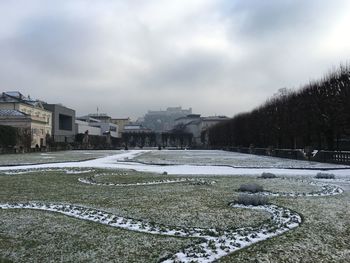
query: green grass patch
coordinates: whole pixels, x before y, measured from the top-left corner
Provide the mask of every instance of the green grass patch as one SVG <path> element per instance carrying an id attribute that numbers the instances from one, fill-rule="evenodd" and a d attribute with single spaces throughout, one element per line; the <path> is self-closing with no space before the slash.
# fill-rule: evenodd
<path id="1" fill-rule="evenodd" d="M 184 183 L 137 186 L 106 186 L 90 185 L 78 182 L 79 177 L 96 177 L 97 181 L 105 183 L 131 183 L 156 181 L 166 179 L 189 178 L 200 178 L 196 176 L 176 176 L 137 172 L 128 170 L 96 169 L 87 173 L 79 174 L 67 174 L 62 171 L 35 171 L 27 174 L 11 175 L 0 175 L 0 202 L 21 202 L 32 201 L 68 203 L 96 208 L 123 216 L 173 226 L 229 229 L 248 226 L 257 226 L 269 219 L 270 215 L 262 212 L 244 209 L 235 209 L 227 205 L 239 196 L 239 185 L 256 183 L 262 185 L 265 190 L 276 192 L 311 192 L 320 188 L 296 181 L 278 178 L 266 180 L 247 176 L 206 176 L 205 180 L 216 180 L 214 185 L 199 185 Z M 71 218 L 54 213 L 29 210 L 0 210 L 0 258 L 17 262 L 45 262 L 49 261 L 80 262 L 157 262 L 160 258 L 178 251 L 197 240 L 138 233 Z M 257 244 L 220 260 L 219 262 L 251 262 L 268 259 L 272 262 L 299 262 L 302 258 L 306 262 L 339 262 L 348 256 L 350 206 L 349 195 L 346 191 L 343 195 L 331 197 L 301 198 L 271 197 L 270 202 L 290 208 L 302 214 L 305 220 L 300 227 L 284 235 Z"/>

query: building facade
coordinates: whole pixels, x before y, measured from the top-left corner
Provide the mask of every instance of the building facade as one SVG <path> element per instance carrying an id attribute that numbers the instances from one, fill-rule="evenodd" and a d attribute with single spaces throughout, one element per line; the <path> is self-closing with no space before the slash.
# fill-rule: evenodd
<path id="1" fill-rule="evenodd" d="M 47 136 L 51 136 L 52 128 L 52 113 L 44 108 L 41 102 L 24 96 L 19 92 L 3 92 L 0 96 L 0 109 L 5 110 L 12 110 L 18 112 L 17 117 L 14 117 L 15 113 L 14 111 L 9 115 L 7 115 L 7 120 L 3 119 L 1 124 L 6 125 L 6 123 L 13 123 L 9 126 L 17 127 L 22 126 L 28 126 L 30 129 L 32 138 L 31 147 L 34 148 L 46 147 L 46 140 Z M 20 113 L 24 114 L 20 118 Z"/>
<path id="2" fill-rule="evenodd" d="M 52 112 L 52 137 L 55 142 L 61 142 L 70 143 L 74 142 L 76 133 L 75 128 L 75 111 L 62 105 L 58 104 L 48 104 L 44 103 L 43 107 L 51 112 Z"/>
<path id="3" fill-rule="evenodd" d="M 187 132 L 192 134 L 193 135 L 192 139 L 192 143 L 197 146 L 205 144 L 207 139 L 207 130 L 211 127 L 223 121 L 225 121 L 229 119 L 228 117 L 224 116 L 216 116 L 202 117 L 198 114 L 191 114 L 184 117 L 179 118 L 175 120 L 176 126 L 174 127 L 182 128 L 184 132 Z"/>
<path id="4" fill-rule="evenodd" d="M 81 122 L 76 122 L 77 125 L 78 133 L 86 133 L 81 131 L 85 125 L 86 128 L 86 124 L 91 127 L 98 128 L 100 133 L 99 135 L 101 136 L 109 134 L 110 136 L 114 138 L 118 138 L 118 125 L 115 124 L 110 122 L 110 118 L 111 119 L 108 115 L 104 114 L 97 116 L 94 114 L 90 114 L 86 116 L 78 117 L 77 120 Z"/>
<path id="5" fill-rule="evenodd" d="M 156 132 L 162 132 L 172 130 L 175 124 L 175 120 L 181 117 L 184 117 L 190 114 L 192 114 L 192 108 L 186 109 L 182 109 L 182 107 L 168 107 L 165 111 L 159 110 L 161 111 L 148 111 L 148 112 L 144 117 L 142 123 L 143 126 L 147 128 L 151 129 Z"/>
<path id="6" fill-rule="evenodd" d="M 110 121 L 118 126 L 118 138 L 121 138 L 122 136 L 122 132 L 124 131 L 124 127 L 130 124 L 131 123 L 131 119 L 129 118 L 112 118 Z"/>
<path id="7" fill-rule="evenodd" d="M 76 134 L 85 134 L 86 132 L 90 135 L 95 135 L 100 136 L 101 134 L 101 129 L 98 127 L 96 127 L 90 126 L 89 122 L 84 121 L 80 120 L 76 119 L 78 120 L 75 120 L 75 128 Z"/>

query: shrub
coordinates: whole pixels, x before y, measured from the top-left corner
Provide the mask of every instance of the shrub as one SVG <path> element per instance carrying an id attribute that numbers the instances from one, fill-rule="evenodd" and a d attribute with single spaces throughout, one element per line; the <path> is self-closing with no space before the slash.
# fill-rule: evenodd
<path id="1" fill-rule="evenodd" d="M 18 129 L 15 128 L 10 126 L 6 126 L 0 125 L 0 147 L 4 147 L 5 148 L 9 146 L 15 146 L 17 143 L 18 137 L 17 139 Z"/>
<path id="2" fill-rule="evenodd" d="M 315 178 L 320 179 L 335 179 L 335 175 L 330 173 L 323 173 L 319 172 L 315 177 Z"/>
<path id="3" fill-rule="evenodd" d="M 169 174 L 165 171 L 161 174 L 163 175 L 167 175 Z"/>
<path id="4" fill-rule="evenodd" d="M 260 178 L 264 179 L 268 179 L 277 178 L 277 176 L 276 175 L 272 173 L 265 172 L 261 174 Z"/>
<path id="5" fill-rule="evenodd" d="M 248 205 L 258 206 L 259 205 L 264 205 L 268 204 L 268 200 L 267 196 L 259 195 L 258 195 L 240 194 L 237 200 L 237 204 Z"/>
<path id="6" fill-rule="evenodd" d="M 263 187 L 257 184 L 252 183 L 250 184 L 243 184 L 239 187 L 239 191 L 244 192 L 249 192 L 254 193 L 261 192 L 263 191 Z"/>

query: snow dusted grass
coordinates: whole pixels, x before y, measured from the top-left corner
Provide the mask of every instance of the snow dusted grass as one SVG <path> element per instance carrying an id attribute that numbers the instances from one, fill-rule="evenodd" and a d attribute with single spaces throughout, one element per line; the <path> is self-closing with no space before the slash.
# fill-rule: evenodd
<path id="1" fill-rule="evenodd" d="M 37 164 L 40 163 L 63 162 L 82 161 L 91 159 L 104 157 L 119 153 L 121 151 L 103 150 L 96 150 L 92 151 L 69 151 L 47 152 L 48 153 L 42 152 L 35 153 L 17 154 L 0 154 L 0 166 L 11 165 Z"/>
<path id="2" fill-rule="evenodd" d="M 328 164 L 313 162 L 296 160 L 281 158 L 261 156 L 224 151 L 189 150 L 163 150 L 159 151 L 151 151 L 141 154 L 132 160 L 149 164 L 166 164 L 164 165 L 174 164 L 209 165 L 225 165 L 234 167 L 255 168 L 316 168 L 331 168 L 329 167 L 340 168 L 345 167 L 349 168 L 349 166 L 344 165 Z"/>
<path id="3" fill-rule="evenodd" d="M 0 202 L 29 201 L 62 202 L 83 205 L 102 209 L 123 216 L 142 219 L 174 226 L 194 226 L 208 228 L 216 227 L 223 228 L 228 226 L 237 227 L 260 224 L 258 223 L 269 218 L 267 214 L 249 210 L 235 213 L 227 204 L 233 200 L 236 195 L 235 191 L 239 186 L 241 181 L 245 181 L 250 178 L 238 177 L 233 178 L 222 177 L 206 178 L 206 180 L 214 180 L 218 183 L 211 185 L 200 185 L 188 183 L 166 184 L 143 186 L 110 187 L 94 185 L 89 185 L 78 182 L 78 178 L 91 176 L 95 174 L 111 174 L 97 177 L 102 182 L 117 182 L 119 177 L 115 172 L 107 170 L 95 170 L 97 171 L 84 174 L 66 174 L 62 171 L 39 172 L 26 174 L 0 176 Z M 174 179 L 175 177 L 136 172 L 127 173 L 136 181 L 143 182 L 163 179 Z M 123 174 L 120 178 L 122 183 L 130 183 L 134 180 L 126 179 Z M 192 178 L 188 176 L 176 178 Z M 251 218 L 245 222 L 244 218 Z"/>
<path id="4" fill-rule="evenodd" d="M 146 185 L 150 184 L 150 185 L 166 183 L 185 183 L 183 182 L 193 183 L 200 182 L 210 184 L 214 184 L 216 181 L 199 178 L 190 178 L 164 174 L 142 173 L 134 171 L 126 170 L 120 170 L 115 172 L 97 173 L 92 176 L 81 178 L 80 181 L 84 180 L 88 183 L 105 185 L 128 186 Z"/>
<path id="5" fill-rule="evenodd" d="M 72 218 L 60 214 L 31 210 L 17 210 L 4 210 L 0 211 L 1 216 L 0 235 L 0 253 L 1 257 L 13 260 L 15 262 L 157 262 L 162 256 L 175 253 L 180 249 L 193 243 L 192 239 L 177 238 L 173 237 L 149 235 L 121 229 L 109 227 L 95 223 Z"/>
<path id="6" fill-rule="evenodd" d="M 264 225 L 268 228 L 271 223 L 270 214 L 258 209 L 245 209 L 236 207 L 231 204 L 240 194 L 237 190 L 241 184 L 259 184 L 267 191 L 305 193 L 319 191 L 321 187 L 296 180 L 285 179 L 281 177 L 267 180 L 251 176 L 204 176 L 205 181 L 215 181 L 215 184 L 193 184 L 189 182 L 170 184 L 127 186 L 113 186 L 86 184 L 78 181 L 79 178 L 91 178 L 102 184 L 128 184 L 189 178 L 197 179 L 202 177 L 185 175 L 180 176 L 111 169 L 85 168 L 73 168 L 49 169 L 34 171 L 19 174 L 0 172 L 0 203 L 13 202 L 25 202 L 64 203 L 94 208 L 121 216 L 151 223 L 183 228 L 213 228 L 219 231 L 251 226 L 258 227 Z M 16 262 L 45 261 L 143 262 L 157 262 L 162 258 L 173 255 L 183 257 L 192 253 L 191 247 L 201 240 L 190 238 L 180 238 L 146 234 L 109 227 L 97 223 L 84 221 L 49 212 L 17 209 L 8 211 L 1 209 L 0 214 L 0 258 L 10 259 Z M 342 182 L 347 187 L 342 195 L 327 197 L 284 197 L 272 196 L 268 198 L 270 203 L 291 209 L 303 215 L 304 222 L 300 227 L 272 239 L 260 242 L 243 250 L 239 250 L 228 256 L 221 258 L 220 262 L 346 262 L 349 257 L 349 193 L 350 183 Z M 219 159 L 218 152 L 213 152 L 211 162 Z M 235 248 L 225 243 L 222 251 Z M 313 180 L 309 175 L 308 180 Z"/>
<path id="7" fill-rule="evenodd" d="M 349 244 L 350 240 L 350 225 L 349 221 L 350 215 L 350 193 L 349 195 L 350 184 L 342 185 L 345 190 L 343 194 L 335 196 L 324 197 L 298 198 L 290 198 L 280 197 L 275 199 L 274 202 L 291 209 L 297 211 L 303 215 L 303 223 L 300 227 L 277 238 L 264 241 L 221 259 L 220 262 L 230 263 L 247 262 L 331 262 L 340 262 L 345 263 L 349 262 L 350 254 Z"/>
<path id="8" fill-rule="evenodd" d="M 193 238 L 200 238 L 198 243 L 181 250 L 170 257 L 163 258 L 162 262 L 172 263 L 177 262 L 191 262 L 195 261 L 208 263 L 255 243 L 281 234 L 299 226 L 301 219 L 300 215 L 288 209 L 274 205 L 254 206 L 231 205 L 231 207 L 266 211 L 271 214 L 271 223 L 265 223 L 256 228 L 247 227 L 246 228 L 222 230 L 216 229 L 186 228 L 167 226 L 138 220 L 125 218 L 99 210 L 79 206 L 60 204 L 33 202 L 27 202 L 23 203 L 4 203 L 0 204 L 0 208 L 5 209 L 20 209 L 43 210 L 66 215 L 72 217 L 105 225 L 146 233 Z"/>
<path id="9" fill-rule="evenodd" d="M 122 216 L 179 227 L 198 227 L 222 229 L 229 229 L 248 226 L 257 226 L 264 222 L 269 222 L 269 214 L 258 211 L 243 209 L 234 209 L 227 204 L 234 199 L 232 189 L 236 189 L 240 183 L 240 176 L 234 179 L 226 177 L 214 178 L 218 182 L 213 185 L 200 185 L 186 184 L 141 186 L 136 189 L 132 187 L 111 187 L 88 185 L 77 182 L 79 177 L 97 174 L 106 174 L 100 178 L 107 182 L 116 181 L 119 174 L 121 181 L 130 182 L 129 178 L 125 179 L 126 171 L 97 170 L 82 174 L 77 170 L 73 173 L 67 174 L 63 171 L 35 171 L 27 174 L 11 175 L 0 175 L 0 203 L 13 202 L 39 201 L 47 203 L 54 202 L 79 204 L 112 212 Z M 120 230 L 105 230 L 106 226 L 101 226 L 43 212 L 15 210 L 0 210 L 0 255 L 18 262 L 25 262 L 29 257 L 32 261 L 65 259 L 75 261 L 81 261 L 90 258 L 94 261 L 105 262 L 118 252 L 118 262 L 157 262 L 160 256 L 171 255 L 192 243 L 193 239 L 173 238 L 167 238 L 134 233 L 130 231 Z M 128 171 L 128 175 L 137 181 L 141 181 L 159 179 L 159 176 L 169 178 L 169 176 L 147 174 Z M 166 241 L 169 246 L 163 248 L 162 243 Z M 104 243 L 105 239 L 109 240 L 106 249 Z"/>

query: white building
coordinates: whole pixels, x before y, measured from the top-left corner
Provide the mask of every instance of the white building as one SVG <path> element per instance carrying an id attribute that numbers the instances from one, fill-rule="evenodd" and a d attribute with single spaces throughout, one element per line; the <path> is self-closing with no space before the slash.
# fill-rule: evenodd
<path id="1" fill-rule="evenodd" d="M 203 144 L 201 136 L 206 131 L 211 127 L 221 122 L 229 119 L 228 117 L 224 116 L 218 116 L 200 117 L 200 114 L 191 114 L 184 117 L 182 117 L 175 120 L 175 122 L 176 126 L 180 127 L 181 126 L 184 131 L 188 132 L 193 134 L 193 138 L 192 141 L 195 145 L 199 145 Z"/>
<path id="2" fill-rule="evenodd" d="M 163 110 L 157 111 L 148 111 L 143 118 L 143 120 L 139 120 L 140 123 L 145 127 L 157 132 L 162 132 L 171 130 L 174 127 L 175 123 L 175 119 L 186 116 L 192 113 L 192 108 L 186 109 L 182 109 L 182 107 L 168 107 L 166 110 L 162 111 Z"/>
<path id="3" fill-rule="evenodd" d="M 76 133 L 79 134 L 83 134 L 87 132 L 88 132 L 89 135 L 98 135 L 98 137 L 101 133 L 101 129 L 98 127 L 96 127 L 90 126 L 89 122 L 78 120 L 75 121 L 76 129 Z"/>
<path id="4" fill-rule="evenodd" d="M 112 137 L 117 138 L 118 136 L 118 125 L 115 124 L 110 122 L 106 122 L 104 118 L 100 119 L 94 118 L 88 115 L 89 116 L 78 117 L 76 121 L 77 133 L 84 133 L 88 130 L 89 135 L 97 135 L 101 136 L 105 135 L 109 133 Z"/>

